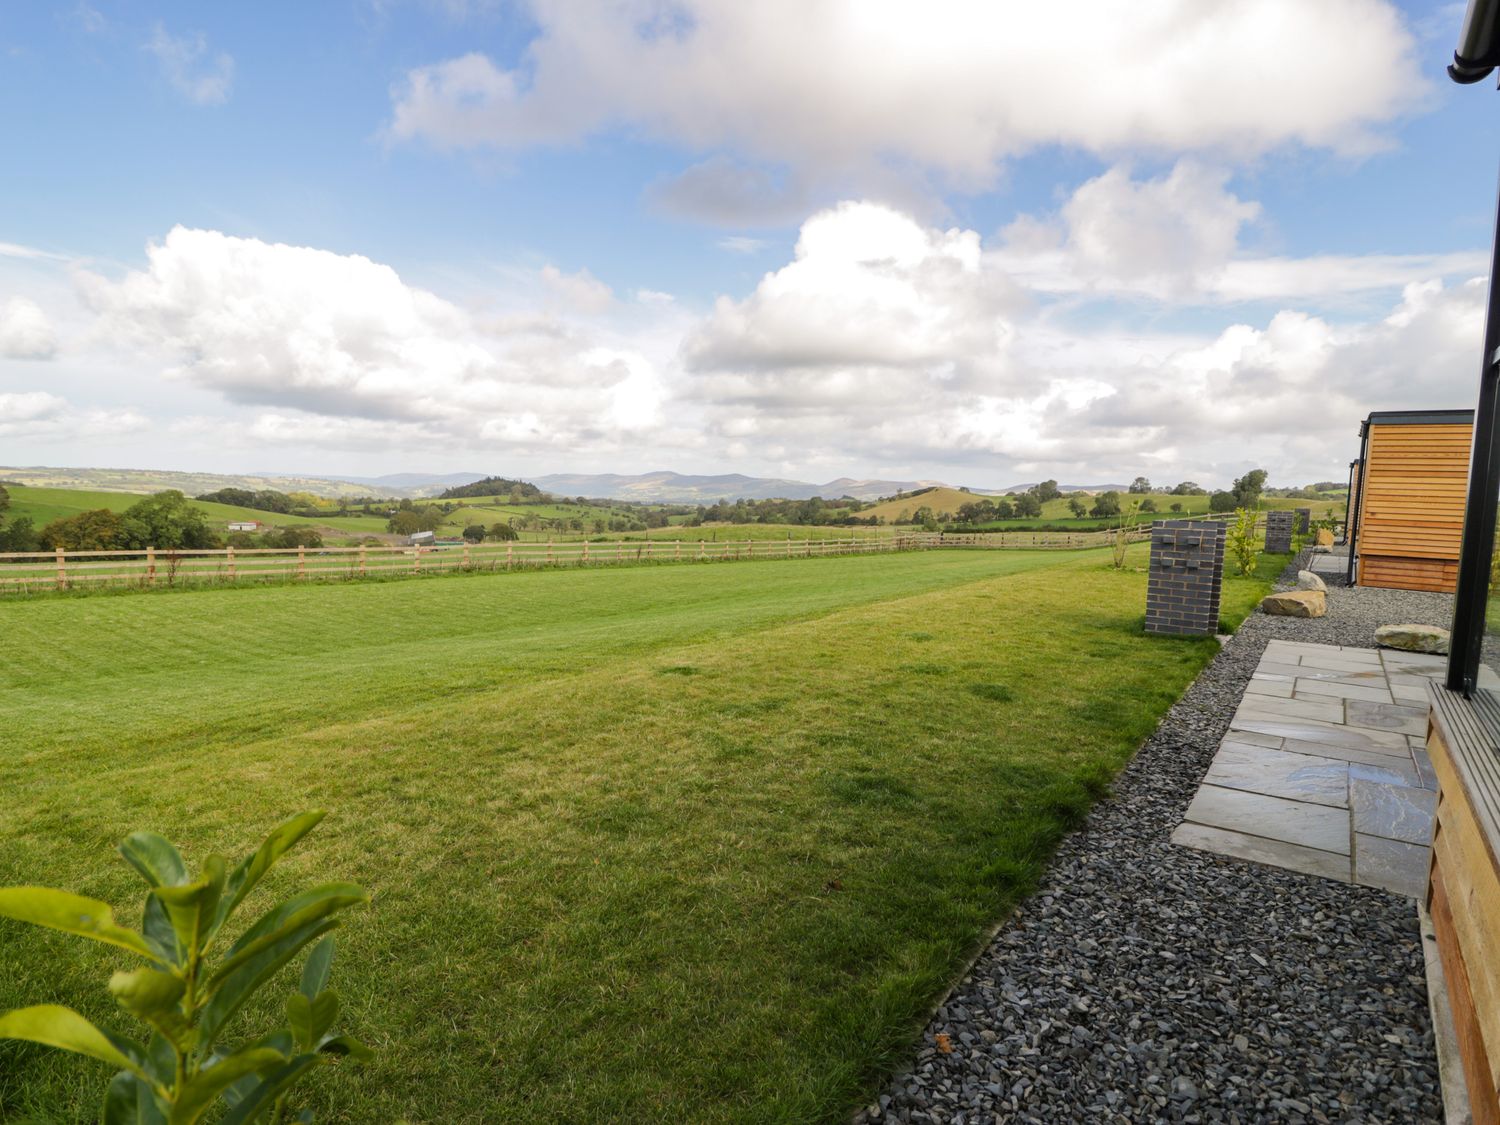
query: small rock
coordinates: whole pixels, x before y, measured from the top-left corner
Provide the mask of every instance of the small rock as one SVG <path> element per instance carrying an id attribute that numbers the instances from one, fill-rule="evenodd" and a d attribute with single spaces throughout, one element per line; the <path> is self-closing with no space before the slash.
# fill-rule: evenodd
<path id="1" fill-rule="evenodd" d="M 1308 590 L 1326 593 L 1327 587 L 1321 577 L 1309 570 L 1298 571 L 1297 580 L 1297 589 L 1302 590 Z"/>
<path id="2" fill-rule="evenodd" d="M 1326 593 L 1314 590 L 1295 590 L 1279 593 L 1273 593 L 1262 600 L 1261 607 L 1264 612 L 1271 615 L 1307 618 L 1323 617 L 1326 613 Z"/>
<path id="3" fill-rule="evenodd" d="M 1406 651 L 1437 654 L 1447 654 L 1449 650 L 1449 631 L 1441 627 L 1417 624 L 1383 625 L 1375 630 L 1375 640 L 1378 645 Z"/>

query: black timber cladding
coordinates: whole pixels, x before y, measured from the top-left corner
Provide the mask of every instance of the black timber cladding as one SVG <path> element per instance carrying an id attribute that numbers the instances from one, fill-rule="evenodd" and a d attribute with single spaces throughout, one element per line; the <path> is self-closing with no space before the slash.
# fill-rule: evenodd
<path id="1" fill-rule="evenodd" d="M 1226 534 L 1226 525 L 1218 521 L 1164 520 L 1153 523 L 1145 627 L 1148 633 L 1179 635 L 1214 635 L 1218 628 Z"/>

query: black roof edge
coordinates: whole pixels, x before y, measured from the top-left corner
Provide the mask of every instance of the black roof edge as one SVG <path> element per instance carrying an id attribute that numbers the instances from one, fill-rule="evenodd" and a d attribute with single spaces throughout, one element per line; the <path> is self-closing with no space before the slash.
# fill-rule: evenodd
<path id="1" fill-rule="evenodd" d="M 1436 424 L 1472 424 L 1474 413 L 1473 409 L 1455 410 L 1438 410 L 1378 411 L 1370 413 L 1360 426 L 1360 433 L 1363 437 L 1369 425 Z"/>

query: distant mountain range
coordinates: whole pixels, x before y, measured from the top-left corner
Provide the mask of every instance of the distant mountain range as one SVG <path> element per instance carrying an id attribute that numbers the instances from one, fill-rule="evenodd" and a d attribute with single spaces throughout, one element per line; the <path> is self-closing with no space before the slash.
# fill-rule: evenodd
<path id="1" fill-rule="evenodd" d="M 554 474 L 528 478 L 543 490 L 558 495 L 681 503 L 694 503 L 741 499 L 807 499 L 817 496 L 830 499 L 846 496 L 868 499 L 941 484 L 937 481 L 905 481 L 841 478 L 821 484 L 777 478 L 758 478 L 741 474 L 689 475 L 666 471 L 633 475 L 607 474 Z"/>
<path id="2" fill-rule="evenodd" d="M 144 493 L 176 488 L 192 496 L 229 487 L 302 491 L 329 498 L 366 495 L 418 498 L 436 496 L 446 489 L 480 480 L 492 474 L 479 472 L 435 473 L 399 473 L 376 476 L 321 477 L 279 473 L 225 474 L 127 469 L 32 467 L 0 467 L 0 479 L 28 485 Z M 660 471 L 641 474 L 554 474 L 525 478 L 554 495 L 672 503 L 711 503 L 721 500 L 799 499 L 852 497 L 866 501 L 931 487 L 953 487 L 936 480 L 897 480 L 842 477 L 822 483 L 734 474 L 696 475 Z M 1063 485 L 1062 492 L 1124 490 L 1122 484 Z M 999 489 L 970 489 L 975 495 L 999 495 L 1026 490 L 1030 483 Z"/>

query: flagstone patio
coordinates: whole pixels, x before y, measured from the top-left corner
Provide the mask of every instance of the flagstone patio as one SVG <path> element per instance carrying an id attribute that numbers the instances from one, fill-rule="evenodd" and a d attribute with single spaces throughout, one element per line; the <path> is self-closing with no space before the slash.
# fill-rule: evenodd
<path id="1" fill-rule="evenodd" d="M 1268 645 L 1202 783 L 1171 840 L 1179 845 L 1421 898 L 1425 885 L 1437 784 L 1425 748 L 1428 682 L 1444 676 L 1446 658 L 1398 651 L 1311 644 L 1273 638 Z M 1482 671 L 1496 687 L 1500 682 L 1487 667 Z"/>

